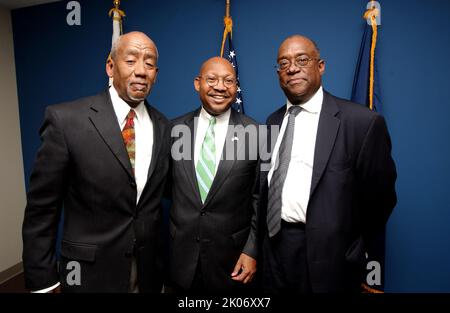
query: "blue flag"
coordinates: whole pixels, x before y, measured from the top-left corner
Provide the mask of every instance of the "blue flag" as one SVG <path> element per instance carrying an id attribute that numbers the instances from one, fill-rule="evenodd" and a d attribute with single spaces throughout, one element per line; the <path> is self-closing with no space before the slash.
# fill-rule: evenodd
<path id="1" fill-rule="evenodd" d="M 377 28 L 366 23 L 363 35 L 354 78 L 351 99 L 354 102 L 362 104 L 375 111 L 381 113 L 382 106 L 379 81 L 379 77 L 377 69 L 377 63 L 375 46 L 376 44 Z M 384 274 L 385 252 L 385 228 L 372 238 L 365 238 L 366 256 L 366 274 L 363 278 L 362 284 L 364 292 L 374 293 L 383 292 L 384 288 Z M 372 54 L 375 59 L 372 60 Z M 371 97 L 372 99 L 372 108 L 371 105 Z M 380 271 L 377 274 L 376 270 Z"/>
<path id="2" fill-rule="evenodd" d="M 237 79 L 237 93 L 236 100 L 232 107 L 238 111 L 244 114 L 244 105 L 242 92 L 239 77 L 238 65 L 236 51 L 234 48 L 232 41 L 231 35 L 232 34 L 228 33 L 226 43 L 224 49 L 224 57 L 226 57 L 230 62 L 233 66 L 235 70 Z"/>
<path id="3" fill-rule="evenodd" d="M 366 24 L 363 35 L 354 78 L 351 99 L 354 102 L 364 104 L 369 107 L 370 102 L 369 101 L 370 72 L 371 54 L 372 39 L 373 33 L 372 27 Z M 381 100 L 378 70 L 377 69 L 377 59 L 375 56 L 374 61 L 373 90 L 373 109 L 381 114 L 382 105 Z"/>

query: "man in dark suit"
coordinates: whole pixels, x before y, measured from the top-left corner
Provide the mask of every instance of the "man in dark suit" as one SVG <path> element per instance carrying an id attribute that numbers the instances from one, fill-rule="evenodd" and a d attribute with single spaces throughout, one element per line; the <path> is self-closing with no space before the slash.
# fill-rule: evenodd
<path id="1" fill-rule="evenodd" d="M 199 76 L 195 78 L 194 85 L 203 104 L 200 108 L 172 121 L 172 135 L 174 142 L 172 150 L 172 203 L 169 226 L 171 239 L 170 268 L 171 277 L 176 291 L 192 293 L 227 293 L 247 289 L 243 286 L 252 280 L 256 270 L 257 249 L 256 244 L 256 213 L 252 201 L 252 189 L 254 185 L 258 154 L 257 149 L 257 124 L 250 118 L 237 112 L 229 106 L 235 101 L 237 90 L 235 68 L 224 58 L 214 57 L 205 62 L 201 68 Z"/>
<path id="2" fill-rule="evenodd" d="M 287 98 L 287 104 L 271 114 L 267 120 L 268 126 L 280 126 L 280 132 L 275 143 L 269 143 L 274 147 L 272 156 L 267 164 L 262 164 L 269 171 L 261 172 L 260 185 L 260 207 L 266 231 L 263 246 L 263 283 L 266 291 L 277 293 L 341 292 L 358 291 L 361 280 L 361 271 L 364 264 L 364 240 L 384 226 L 396 202 L 395 184 L 396 170 L 391 155 L 391 143 L 385 122 L 382 116 L 362 106 L 333 96 L 321 88 L 321 78 L 325 69 L 325 62 L 321 58 L 316 44 L 308 38 L 298 35 L 286 38 L 279 48 L 277 60 L 277 69 L 280 85 Z"/>
<path id="3" fill-rule="evenodd" d="M 23 225 L 23 258 L 26 286 L 33 291 L 47 292 L 61 290 L 66 292 L 160 292 L 162 287 L 161 235 L 162 215 L 160 203 L 169 166 L 170 140 L 170 125 L 168 120 L 145 100 L 155 82 L 158 70 L 157 64 L 158 52 L 152 40 L 139 31 L 122 35 L 112 48 L 111 56 L 106 65 L 107 75 L 113 79 L 113 85 L 107 90 L 97 95 L 58 105 L 48 106 L 40 133 L 42 141 L 31 176 Z M 61 255 L 58 270 L 55 255 L 55 244 L 62 207 L 64 207 L 64 220 L 62 231 Z"/>

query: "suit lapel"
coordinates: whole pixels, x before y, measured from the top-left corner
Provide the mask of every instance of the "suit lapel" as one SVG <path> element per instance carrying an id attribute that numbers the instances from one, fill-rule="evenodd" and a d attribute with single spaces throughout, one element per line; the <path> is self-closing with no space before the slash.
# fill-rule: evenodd
<path id="1" fill-rule="evenodd" d="M 111 100 L 108 90 L 102 94 L 96 98 L 91 105 L 91 113 L 89 118 L 100 135 L 131 178 L 133 178 L 132 169 L 128 154 L 125 147 L 120 128 Z"/>
<path id="2" fill-rule="evenodd" d="M 331 154 L 340 125 L 340 119 L 336 117 L 339 111 L 338 107 L 331 95 L 324 91 L 324 96 L 322 108 L 319 119 L 319 120 L 314 157 L 314 161 L 311 185 L 310 193 L 310 197 L 312 196 L 322 176 Z"/>
<path id="3" fill-rule="evenodd" d="M 271 163 L 272 154 L 281 129 L 281 127 L 284 117 L 286 113 L 286 104 L 279 109 L 278 110 L 274 116 L 269 122 L 268 120 L 268 128 L 269 126 L 268 133 L 268 148 L 269 146 L 271 150 L 270 153 L 270 157 L 267 162 Z M 271 125 L 278 126 L 278 134 L 276 139 L 275 137 L 273 142 L 272 143 Z"/>
<path id="4" fill-rule="evenodd" d="M 151 161 L 148 172 L 146 185 L 147 185 L 153 172 L 154 172 L 156 165 L 159 161 L 158 159 L 159 153 L 161 149 L 163 136 L 164 131 L 162 123 L 160 121 L 160 116 L 156 116 L 156 115 L 152 107 L 145 101 L 145 106 L 152 122 L 153 128 L 153 141 L 152 156 Z"/>
<path id="5" fill-rule="evenodd" d="M 237 156 L 245 141 L 244 138 L 239 138 L 239 134 L 234 132 L 232 127 L 228 127 L 223 148 L 221 160 L 220 160 L 216 174 L 209 192 L 205 201 L 205 206 L 207 205 L 218 191 L 229 175 L 235 163 Z M 243 124 L 238 114 L 235 110 L 231 109 L 231 112 L 228 126 L 241 125 Z M 236 148 L 233 148 L 237 151 L 233 151 L 233 157 L 231 160 L 227 160 L 227 145 L 233 144 L 237 141 Z M 239 139 L 234 141 L 233 137 L 237 137 Z"/>
<path id="6" fill-rule="evenodd" d="M 186 119 L 185 123 L 189 128 L 191 137 L 190 141 L 191 145 L 191 155 L 189 160 L 184 159 L 181 161 L 187 177 L 189 180 L 196 199 L 200 203 L 202 203 L 200 193 L 198 186 L 198 182 L 196 177 L 194 153 L 195 149 L 195 137 L 196 127 L 195 118 L 199 116 L 200 109 L 195 111 Z"/>

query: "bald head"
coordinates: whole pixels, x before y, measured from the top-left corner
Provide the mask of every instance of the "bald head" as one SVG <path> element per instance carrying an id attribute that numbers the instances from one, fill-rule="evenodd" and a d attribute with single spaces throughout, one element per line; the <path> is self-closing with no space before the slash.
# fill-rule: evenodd
<path id="1" fill-rule="evenodd" d="M 155 44 L 145 33 L 137 31 L 133 31 L 119 36 L 117 40 L 113 43 L 111 51 L 111 56 L 114 60 L 115 59 L 117 55 L 119 49 L 123 48 L 124 45 L 126 45 L 131 42 L 135 41 L 139 41 L 153 48 L 156 53 L 156 60 L 157 60 L 159 56 L 157 48 Z"/>
<path id="2" fill-rule="evenodd" d="M 317 45 L 315 41 L 314 41 L 308 37 L 302 35 L 296 34 L 295 34 L 286 38 L 282 43 L 279 48 L 278 53 L 278 59 L 280 56 L 280 51 L 285 47 L 289 45 L 293 42 L 299 42 L 301 43 L 308 48 L 315 53 L 315 57 L 320 58 L 320 50 Z"/>
<path id="3" fill-rule="evenodd" d="M 200 69 L 199 76 L 200 76 L 204 75 L 201 73 L 205 72 L 205 69 L 209 69 L 210 67 L 219 66 L 223 66 L 235 74 L 235 70 L 231 63 L 226 59 L 222 57 L 220 57 L 216 56 L 218 57 L 213 57 L 209 59 L 203 63 Z"/>
<path id="4" fill-rule="evenodd" d="M 325 69 L 325 62 L 320 57 L 319 49 L 313 40 L 307 37 L 299 35 L 294 35 L 285 39 L 279 47 L 277 59 L 278 67 L 277 71 L 279 78 L 280 86 L 291 103 L 295 105 L 303 104 L 310 100 L 321 86 L 321 79 Z"/>
<path id="5" fill-rule="evenodd" d="M 204 62 L 200 69 L 200 74 L 194 79 L 194 86 L 199 95 L 203 108 L 210 114 L 216 116 L 222 114 L 228 110 L 231 105 L 235 100 L 237 91 L 236 78 L 235 70 L 229 61 L 220 57 L 213 57 Z"/>
<path id="6" fill-rule="evenodd" d="M 119 37 L 115 43 L 111 52 L 111 58 L 107 58 L 106 71 L 109 77 L 113 78 L 113 85 L 120 97 L 132 107 L 139 105 L 148 95 L 152 87 L 156 80 L 158 70 L 157 63 L 158 53 L 155 44 L 148 36 L 141 32 L 130 32 Z"/>

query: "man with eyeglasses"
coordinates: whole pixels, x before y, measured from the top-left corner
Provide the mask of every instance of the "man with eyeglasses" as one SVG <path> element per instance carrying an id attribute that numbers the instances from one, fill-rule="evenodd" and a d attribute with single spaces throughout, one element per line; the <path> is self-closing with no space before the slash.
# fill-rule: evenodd
<path id="1" fill-rule="evenodd" d="M 172 202 L 169 227 L 171 240 L 170 271 L 174 290 L 179 293 L 208 294 L 240 293 L 252 290 L 252 281 L 256 271 L 257 245 L 256 239 L 257 223 L 256 213 L 252 198 L 258 156 L 257 141 L 257 122 L 231 108 L 237 94 L 236 75 L 234 68 L 227 60 L 219 57 L 213 57 L 203 64 L 199 74 L 194 80 L 194 86 L 199 95 L 201 107 L 172 121 L 172 182 L 171 186 Z"/>
<path id="2" fill-rule="evenodd" d="M 335 97 L 324 90 L 321 85 L 321 78 L 325 70 L 325 61 L 321 58 L 316 44 L 308 37 L 293 35 L 284 40 L 278 50 L 277 69 L 280 86 L 287 98 L 287 103 L 268 117 L 267 126 L 276 125 L 281 128 L 276 141 L 271 143 L 273 149 L 268 172 L 260 172 L 260 204 L 261 220 L 265 223 L 263 249 L 263 288 L 269 293 L 358 292 L 361 281 L 365 257 L 364 241 L 384 226 L 396 202 L 395 182 L 396 170 L 391 154 L 391 142 L 385 122 L 382 116 L 360 105 Z"/>

